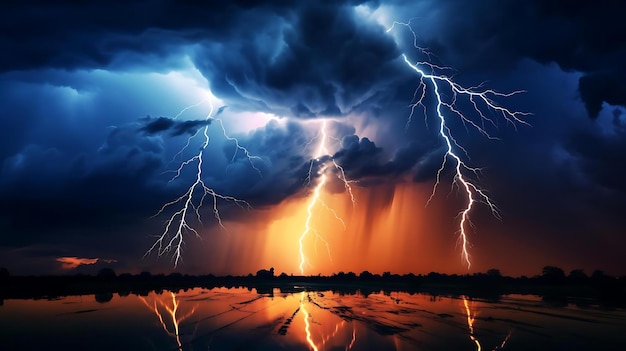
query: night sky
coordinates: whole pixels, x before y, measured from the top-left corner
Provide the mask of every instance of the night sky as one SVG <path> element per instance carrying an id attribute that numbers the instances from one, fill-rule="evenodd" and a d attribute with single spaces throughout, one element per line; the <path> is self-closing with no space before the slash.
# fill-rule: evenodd
<path id="1" fill-rule="evenodd" d="M 325 168 L 330 171 L 311 219 L 313 230 L 305 241 L 306 275 L 341 271 L 474 273 L 497 267 L 506 275 L 536 275 L 546 265 L 626 275 L 626 187 L 622 173 L 626 159 L 626 8 L 623 1 L 463 0 L 359 1 L 132 1 L 120 2 L 4 1 L 0 8 L 0 265 L 14 274 L 34 274 L 92 272 L 109 265 L 119 272 L 163 272 L 244 274 L 272 266 L 279 272 L 299 273 L 298 238 L 305 227 L 307 207 Z M 450 131 L 467 153 L 454 146 L 465 163 L 482 170 L 469 178 L 487 192 L 499 209 L 501 220 L 493 216 L 485 204 L 477 204 L 471 214 L 473 227 L 468 227 L 472 265 L 469 270 L 460 255 L 457 214 L 467 204 L 461 187 L 453 185 L 454 170 L 450 159 L 431 202 L 427 205 L 446 148 L 439 134 L 432 85 L 423 103 L 408 122 L 420 78 L 402 59 L 404 53 L 412 62 L 425 61 L 454 69 L 436 70 L 465 87 L 479 86 L 503 92 L 526 91 L 520 94 L 493 99 L 503 108 L 530 113 L 522 123 L 509 123 L 494 111 L 482 110 L 496 123 L 485 125 L 491 140 L 449 110 L 445 112 Z M 191 214 L 188 222 L 199 235 L 186 231 L 182 260 L 175 269 L 171 253 L 144 255 L 163 231 L 166 219 L 179 208 L 173 207 L 153 218 L 162 206 L 184 194 L 196 178 L 197 162 L 183 169 L 179 177 L 170 182 L 180 164 L 200 152 L 203 158 L 202 181 L 217 193 L 247 201 L 253 209 L 218 200 L 223 229 L 215 217 L 210 199 L 199 209 L 201 223 Z M 322 120 L 327 122 L 328 152 L 316 158 Z M 336 169 L 327 168 L 334 161 L 341 167 L 354 190 L 355 206 Z M 469 102 L 460 98 L 458 108 L 473 121 L 481 121 Z M 201 134 L 206 126 L 211 142 L 203 148 Z M 212 107 L 222 122 L 205 120 Z M 221 129 L 250 152 L 250 160 Z M 394 21 L 410 23 L 415 39 L 407 26 L 397 25 L 388 32 Z M 413 47 L 413 40 L 430 55 Z M 178 153 L 194 135 L 184 152 Z"/>

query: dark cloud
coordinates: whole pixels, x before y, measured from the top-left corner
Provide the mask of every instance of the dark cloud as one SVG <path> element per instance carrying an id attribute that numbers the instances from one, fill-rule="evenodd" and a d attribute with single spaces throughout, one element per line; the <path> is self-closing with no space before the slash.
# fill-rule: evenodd
<path id="1" fill-rule="evenodd" d="M 580 83 L 580 97 L 585 102 L 589 116 L 596 117 L 603 102 L 624 106 L 626 102 L 623 97 L 626 86 L 626 69 L 623 64 L 626 60 L 626 38 L 621 34 L 626 32 L 626 22 L 622 19 L 625 8 L 624 1 L 608 0 L 599 2 L 523 0 L 510 1 L 484 0 L 470 3 L 452 0 L 422 2 L 432 15 L 416 18 L 412 23 L 424 45 L 437 54 L 442 61 L 462 71 L 481 70 L 486 71 L 509 70 L 521 59 L 530 58 L 542 63 L 556 63 L 564 70 L 584 73 Z M 397 15 L 407 12 L 414 5 L 406 3 L 400 5 Z"/>
<path id="2" fill-rule="evenodd" d="M 101 243 L 112 252 L 119 238 L 136 241 L 123 249 L 136 254 L 139 238 L 126 227 L 152 233 L 159 223 L 151 222 L 150 231 L 139 225 L 164 203 L 182 195 L 195 175 L 191 166 L 170 182 L 178 163 L 170 162 L 187 138 L 206 125 L 212 142 L 202 151 L 206 166 L 203 181 L 220 193 L 240 197 L 261 208 L 308 191 L 307 178 L 335 161 L 344 168 L 348 178 L 366 184 L 411 177 L 419 182 L 432 180 L 443 158 L 443 149 L 434 127 L 432 95 L 426 96 L 426 128 L 420 115 L 405 129 L 411 99 L 419 80 L 399 58 L 403 52 L 419 60 L 409 31 L 400 25 L 391 34 L 364 11 L 353 9 L 360 1 L 310 2 L 271 1 L 185 2 L 138 0 L 122 3 L 104 1 L 76 2 L 13 1 L 0 4 L 0 44 L 7 54 L 0 57 L 0 245 L 17 246 L 40 242 L 44 244 Z M 486 169 L 476 176 L 515 223 L 540 223 L 546 226 L 541 235 L 558 237 L 564 227 L 583 238 L 579 228 L 594 228 L 593 222 L 624 226 L 617 209 L 623 208 L 624 188 L 617 170 L 624 159 L 624 117 L 620 108 L 613 111 L 607 126 L 605 104 L 626 106 L 626 44 L 622 1 L 584 3 L 568 1 L 425 0 L 387 2 L 382 10 L 389 20 L 412 20 L 419 44 L 429 48 L 436 62 L 457 67 L 457 80 L 472 86 L 487 78 L 506 90 L 527 89 L 528 93 L 519 97 L 521 110 L 535 113 L 529 129 L 494 131 L 504 142 L 479 140 L 472 129 L 464 135 L 462 122 L 454 119 L 449 124 L 459 142 L 469 150 L 468 164 Z M 234 114 L 243 110 L 300 118 L 308 121 L 274 121 L 251 132 L 234 135 L 255 157 L 249 160 L 232 139 L 227 141 L 218 125 L 205 120 L 164 117 L 136 119 L 144 115 L 173 116 L 187 90 L 155 78 L 154 72 L 167 73 L 197 67 L 213 94 L 231 106 Z M 317 117 L 348 116 L 344 123 L 329 121 L 334 154 L 313 161 Z M 115 257 L 106 252 L 53 252 L 48 257 Z M 196 139 L 175 161 L 197 154 L 202 144 Z M 596 125 L 580 116 L 585 113 L 576 93 L 590 116 L 599 116 Z M 241 215 L 224 206 L 224 217 Z M 380 4 L 366 1 L 372 11 Z M 360 132 L 347 125 L 355 121 Z M 460 109 L 472 106 L 465 100 Z M 214 116 L 224 113 L 225 105 Z"/>
<path id="3" fill-rule="evenodd" d="M 147 134 L 154 135 L 163 132 L 167 132 L 171 136 L 179 136 L 184 134 L 193 135 L 197 132 L 199 128 L 210 125 L 212 120 L 211 119 L 201 120 L 189 120 L 181 121 L 166 117 L 151 118 L 149 116 L 140 120 L 144 125 L 139 130 Z"/>
<path id="4" fill-rule="evenodd" d="M 626 106 L 626 68 L 623 72 L 599 73 L 588 74 L 580 78 L 579 85 L 580 97 L 584 102 L 588 112 L 593 117 L 597 117 L 601 111 L 603 102 L 616 106 Z M 626 59 L 626 53 L 624 58 Z"/>
<path id="5" fill-rule="evenodd" d="M 260 206 L 277 203 L 303 189 L 310 165 L 307 147 L 310 141 L 315 135 L 303 125 L 290 121 L 279 122 L 271 120 L 267 125 L 254 131 L 248 136 L 238 136 L 240 143 L 246 146 L 252 155 L 259 155 L 260 159 L 249 160 L 240 150 L 233 164 L 226 165 L 221 169 L 227 169 L 226 174 L 212 179 L 215 186 L 223 192 L 249 200 L 253 205 Z M 234 150 L 234 142 L 228 142 L 223 145 L 223 155 L 230 163 Z M 261 175 L 252 168 L 251 163 L 260 170 Z M 321 166 L 318 162 L 315 166 L 314 171 Z"/>
<path id="6" fill-rule="evenodd" d="M 156 178 L 164 164 L 162 159 L 163 147 L 158 138 L 140 135 L 136 131 L 137 125 L 111 128 L 105 142 L 96 153 L 70 153 L 33 144 L 28 146 L 15 155 L 4 160 L 0 174 L 0 212 L 9 219 L 2 231 L 8 234 L 0 237 L 3 245 L 23 244 L 50 240 L 52 233 L 67 232 L 66 238 L 72 237 L 76 228 L 111 228 L 122 225 L 128 225 L 148 216 L 154 211 L 155 201 L 163 201 L 173 195 L 157 185 Z M 63 236 L 57 236 L 57 242 L 63 242 Z M 21 233 L 16 236 L 9 233 Z"/>
<path id="7" fill-rule="evenodd" d="M 189 55 L 209 81 L 214 94 L 240 108 L 269 111 L 301 117 L 345 115 L 397 78 L 397 66 L 392 63 L 400 55 L 397 47 L 381 26 L 357 17 L 352 7 L 360 2 L 352 1 L 325 3 L 300 2 L 295 4 L 278 1 L 253 4 L 225 3 L 212 3 L 204 5 L 176 4 L 167 1 L 149 2 L 138 1 L 117 5 L 96 1 L 87 5 L 69 4 L 51 7 L 46 3 L 35 6 L 16 3 L 6 7 L 0 16 L 1 32 L 6 34 L 0 39 L 11 54 L 0 58 L 0 71 L 25 70 L 47 67 L 70 69 L 141 67 L 147 64 L 153 69 L 166 64 L 177 65 L 171 57 Z M 119 20 L 132 17 L 133 21 Z"/>
<path id="8" fill-rule="evenodd" d="M 433 178 L 441 163 L 444 150 L 428 143 L 410 142 L 399 148 L 391 158 L 385 158 L 382 147 L 377 147 L 374 142 L 366 138 L 360 138 L 354 134 L 343 138 L 340 150 L 332 156 L 344 169 L 348 178 L 356 180 L 369 177 L 398 176 L 411 171 L 415 172 L 415 181 L 424 181 Z"/>
<path id="9" fill-rule="evenodd" d="M 29 70 L 45 67 L 73 69 L 144 67 L 167 69 L 178 65 L 177 57 L 188 55 L 209 80 L 213 92 L 239 108 L 277 112 L 281 114 L 304 117 L 347 114 L 365 101 L 375 106 L 378 93 L 398 83 L 405 72 L 398 69 L 397 60 L 400 50 L 382 26 L 355 13 L 353 6 L 362 3 L 375 10 L 379 2 L 345 1 L 329 2 L 211 2 L 202 4 L 183 2 L 141 0 L 117 4 L 101 1 L 55 4 L 37 1 L 4 3 L 0 12 L 0 44 L 11 54 L 0 57 L 0 71 Z M 480 69 L 508 69 L 520 59 L 528 57 L 543 63 L 556 62 L 565 70 L 584 72 L 580 85 L 580 94 L 591 116 L 596 116 L 602 102 L 624 106 L 626 46 L 626 23 L 622 17 L 624 6 L 621 0 L 606 0 L 599 4 L 588 2 L 525 0 L 506 1 L 484 0 L 472 3 L 450 0 L 424 2 L 391 1 L 392 14 L 400 20 L 426 12 L 429 16 L 416 17 L 412 22 L 421 44 L 435 52 L 442 62 L 451 64 L 462 71 Z M 411 39 L 402 47 L 408 50 Z"/>
<path id="10" fill-rule="evenodd" d="M 349 113 L 358 105 L 371 98 L 388 84 L 398 78 L 397 65 L 393 62 L 400 55 L 396 45 L 380 25 L 359 19 L 352 9 L 340 3 L 303 3 L 287 17 L 273 18 L 255 33 L 247 37 L 224 43 L 217 43 L 201 48 L 201 55 L 196 55 L 196 64 L 207 76 L 213 92 L 241 107 L 276 112 L 287 115 L 307 118 L 329 114 L 335 116 Z"/>
<path id="11" fill-rule="evenodd" d="M 619 165 L 626 163 L 626 135 L 624 127 L 625 123 L 620 113 L 614 113 L 615 117 L 612 122 L 613 130 L 606 132 L 601 132 L 596 129 L 575 131 L 566 141 L 564 147 L 570 152 L 578 170 L 587 180 L 595 186 L 603 188 L 605 192 L 613 195 L 617 201 L 624 203 L 623 199 L 626 198 L 626 186 L 623 175 L 620 171 Z"/>

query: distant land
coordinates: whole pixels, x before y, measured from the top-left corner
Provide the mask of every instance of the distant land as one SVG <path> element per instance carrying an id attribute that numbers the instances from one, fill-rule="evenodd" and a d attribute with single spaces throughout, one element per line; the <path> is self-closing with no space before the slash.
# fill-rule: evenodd
<path id="1" fill-rule="evenodd" d="M 159 293 L 165 290 L 176 291 L 194 288 L 242 288 L 255 289 L 260 294 L 273 294 L 276 288 L 282 293 L 306 291 L 332 291 L 349 294 L 359 293 L 366 296 L 372 293 L 398 291 L 452 296 L 459 295 L 478 298 L 497 299 L 502 295 L 513 294 L 531 294 L 540 296 L 547 302 L 559 304 L 568 303 L 568 299 L 592 299 L 608 306 L 626 307 L 626 276 L 618 277 L 610 276 L 596 270 L 589 276 L 581 270 L 574 270 L 567 275 L 559 267 L 545 266 L 540 274 L 532 277 L 509 277 L 501 275 L 499 270 L 491 269 L 484 273 L 461 275 L 450 275 L 433 272 L 426 275 L 405 274 L 401 275 L 386 272 L 381 275 L 364 271 L 359 274 L 339 272 L 330 276 L 298 276 L 285 274 L 275 275 L 273 268 L 260 270 L 245 276 L 219 276 L 209 275 L 193 276 L 174 273 L 168 275 L 145 272 L 134 275 L 125 273 L 117 275 L 112 268 L 103 268 L 95 275 L 35 276 L 11 276 L 6 269 L 0 267 L 0 306 L 3 299 L 48 299 L 71 295 L 110 294 L 116 293 L 122 296 L 133 294 L 145 296 L 153 291 Z"/>

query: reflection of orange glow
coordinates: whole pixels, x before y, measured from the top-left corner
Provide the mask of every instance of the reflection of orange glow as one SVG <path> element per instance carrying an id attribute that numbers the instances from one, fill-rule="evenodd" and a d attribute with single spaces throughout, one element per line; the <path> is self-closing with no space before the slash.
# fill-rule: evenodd
<path id="1" fill-rule="evenodd" d="M 165 332 L 172 337 L 174 337 L 178 346 L 178 350 L 182 350 L 182 343 L 180 339 L 180 333 L 179 329 L 180 323 L 189 318 L 195 311 L 197 307 L 193 307 L 190 312 L 182 316 L 178 317 L 179 300 L 178 302 L 175 292 L 170 292 L 171 300 L 171 308 L 168 304 L 164 295 L 153 295 L 155 296 L 155 300 L 152 305 L 147 302 L 145 298 L 140 297 L 141 301 L 150 309 L 154 312 Z M 173 328 L 173 331 L 170 330 L 166 321 L 163 317 L 163 315 L 159 309 L 160 306 L 167 312 L 168 322 L 170 322 Z"/>
<path id="2" fill-rule="evenodd" d="M 474 332 L 474 326 L 475 314 L 473 315 L 469 305 L 468 300 L 466 296 L 462 296 L 463 301 L 467 318 L 467 322 L 470 334 L 470 339 L 476 344 L 477 348 L 478 351 L 481 351 L 481 345 L 478 339 L 475 337 Z"/>

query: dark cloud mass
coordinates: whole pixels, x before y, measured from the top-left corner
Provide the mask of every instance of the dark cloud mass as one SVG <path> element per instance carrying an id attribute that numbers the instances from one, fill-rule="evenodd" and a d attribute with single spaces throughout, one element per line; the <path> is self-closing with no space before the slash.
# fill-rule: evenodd
<path id="1" fill-rule="evenodd" d="M 398 66 L 392 64 L 401 51 L 380 25 L 357 15 L 352 9 L 362 1 L 306 2 L 205 2 L 136 1 L 116 4 L 104 1 L 57 4 L 33 1 L 5 3 L 0 19 L 1 44 L 11 54 L 0 57 L 0 71 L 25 70 L 46 67 L 73 69 L 144 67 L 167 69 L 168 59 L 183 54 L 191 56 L 197 67 L 206 75 L 215 94 L 232 102 L 234 106 L 304 117 L 347 114 L 365 100 L 373 98 L 377 92 L 399 82 Z M 404 21 L 407 13 L 428 11 L 433 15 L 415 17 L 414 23 L 425 46 L 437 52 L 437 56 L 461 69 L 474 66 L 486 69 L 511 65 L 521 58 L 529 57 L 542 62 L 557 62 L 563 69 L 584 72 L 580 85 L 580 94 L 591 116 L 597 116 L 602 102 L 624 106 L 626 43 L 626 25 L 622 18 L 623 3 L 618 0 L 606 0 L 599 3 L 566 1 L 508 1 L 482 0 L 470 4 L 460 1 L 391 2 L 392 13 Z M 376 8 L 380 3 L 364 1 L 362 5 Z"/>
<path id="2" fill-rule="evenodd" d="M 455 67 L 454 79 L 469 87 L 484 81 L 502 91 L 526 90 L 527 93 L 497 102 L 535 115 L 528 118 L 533 128 L 499 125 L 492 128 L 501 141 L 487 140 L 452 115 L 449 126 L 467 150 L 466 161 L 482 170 L 472 176 L 484 186 L 518 227 L 511 229 L 511 237 L 529 236 L 528 242 L 560 243 L 568 236 L 587 239 L 582 229 L 596 229 L 600 238 L 616 247 L 624 246 L 622 213 L 626 191 L 619 168 L 626 160 L 625 123 L 626 91 L 626 6 L 623 1 L 514 0 L 266 1 L 198 1 L 135 0 L 123 2 L 98 1 L 4 1 L 0 6 L 0 196 L 0 257 L 17 257 L 17 252 L 46 252 L 45 257 L 105 257 L 123 262 L 115 253 L 119 240 L 135 240 L 119 255 L 145 250 L 145 239 L 160 223 L 145 224 L 162 204 L 183 195 L 196 174 L 189 168 L 177 173 L 179 162 L 201 151 L 206 169 L 202 180 L 219 193 L 242 198 L 263 210 L 310 192 L 309 171 L 314 178 L 334 161 L 344 169 L 346 177 L 364 187 L 403 182 L 432 182 L 443 159 L 443 142 L 438 139 L 431 92 L 424 99 L 427 116 L 418 107 L 409 125 L 407 119 L 419 79 L 402 61 L 402 53 L 416 61 L 428 58 L 412 46 L 414 38 L 404 25 L 386 31 L 393 21 L 410 22 L 418 45 L 428 48 L 435 63 Z M 328 117 L 331 154 L 312 160 L 314 141 L 319 140 L 317 120 Z M 220 106 L 208 120 L 209 107 L 200 103 L 180 113 L 181 109 L 207 97 L 207 91 L 230 108 Z M 236 221 L 241 214 L 225 204 L 223 219 Z M 208 126 L 209 145 L 190 137 Z M 479 219 L 475 226 L 496 235 L 488 220 Z M 86 248 L 95 241 L 105 252 Z M 522 223 L 543 223 L 541 231 Z M 66 252 L 58 247 L 73 247 L 82 252 Z M 249 159 L 239 146 L 245 146 L 254 157 Z M 459 104 L 461 110 L 473 107 L 466 101 Z M 237 130 L 227 137 L 220 128 Z M 447 169 L 442 175 L 445 182 L 451 174 Z"/>
<path id="3" fill-rule="evenodd" d="M 194 135 L 198 130 L 201 127 L 210 125 L 211 121 L 210 119 L 206 120 L 180 121 L 171 118 L 165 117 L 152 118 L 148 116 L 140 121 L 146 124 L 139 129 L 144 133 L 153 135 L 163 132 L 168 132 L 169 135 L 174 136 L 178 136 L 186 134 L 190 135 Z"/>
<path id="4" fill-rule="evenodd" d="M 399 55 L 393 40 L 384 34 L 383 27 L 361 22 L 348 5 L 355 5 L 359 2 L 308 3 L 291 4 L 280 1 L 253 4 L 232 2 L 211 2 L 201 5 L 135 1 L 127 5 L 112 5 L 107 2 L 93 2 L 88 5 L 75 4 L 34 6 L 25 4 L 8 6 L 1 16 L 5 45 L 12 54 L 0 59 L 0 70 L 6 71 L 50 67 L 70 69 L 145 65 L 145 57 L 155 57 L 149 62 L 154 68 L 163 58 L 183 53 L 191 55 L 196 65 L 209 79 L 212 91 L 219 96 L 248 109 L 272 111 L 304 117 L 326 114 L 338 115 L 347 113 L 357 104 L 372 94 L 376 83 L 392 76 L 389 63 Z M 36 30 L 25 23 L 36 23 Z"/>
<path id="5" fill-rule="evenodd" d="M 347 176 L 351 179 L 357 179 L 386 176 L 399 176 L 419 165 L 416 171 L 415 179 L 419 181 L 431 179 L 437 168 L 435 168 L 430 165 L 434 159 L 440 164 L 444 151 L 428 143 L 409 142 L 408 144 L 399 148 L 390 160 L 382 155 L 382 148 L 376 146 L 374 142 L 366 138 L 359 139 L 357 135 L 351 135 L 343 138 L 340 150 L 332 156 L 344 169 Z"/>
<path id="6" fill-rule="evenodd" d="M 626 86 L 626 38 L 626 23 L 623 19 L 624 3 L 618 0 L 606 0 L 597 2 L 560 0 L 544 1 L 505 1 L 489 0 L 477 1 L 470 5 L 464 1 L 446 0 L 429 2 L 435 16 L 427 17 L 426 21 L 416 20 L 416 26 L 424 26 L 428 32 L 424 45 L 436 51 L 445 62 L 454 63 L 454 67 L 461 70 L 476 68 L 489 71 L 499 67 L 509 69 L 521 58 L 531 58 L 542 63 L 556 62 L 563 70 L 582 72 L 580 80 L 580 98 L 584 101 L 590 116 L 597 117 L 603 102 L 615 105 L 626 106 L 623 92 Z"/>

